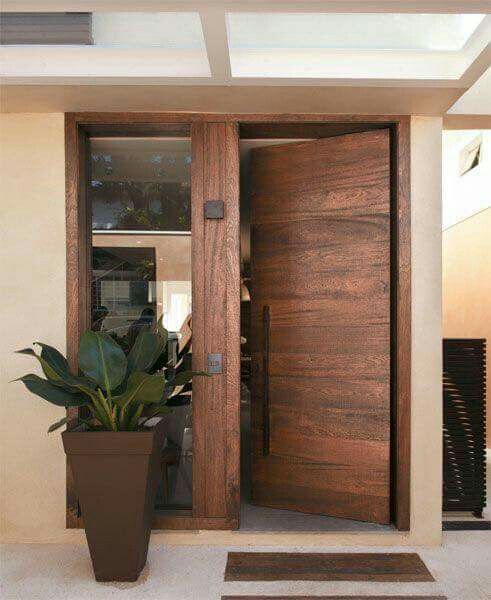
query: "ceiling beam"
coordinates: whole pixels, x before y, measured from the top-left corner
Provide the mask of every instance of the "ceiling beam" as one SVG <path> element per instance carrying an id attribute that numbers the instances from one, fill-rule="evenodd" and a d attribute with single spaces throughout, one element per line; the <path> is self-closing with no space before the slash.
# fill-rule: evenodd
<path id="1" fill-rule="evenodd" d="M 477 115 L 455 114 L 446 114 L 443 118 L 443 130 L 474 130 L 491 129 L 491 115 Z"/>
<path id="2" fill-rule="evenodd" d="M 187 111 L 222 113 L 273 113 L 292 114 L 296 113 L 395 114 L 441 115 L 460 97 L 462 90 L 455 88 L 415 88 L 410 90 L 391 87 L 361 87 L 356 89 L 347 87 L 273 86 L 220 86 L 198 85 L 190 86 L 132 85 L 5 85 L 2 91 L 1 112 L 66 112 L 89 111 Z"/>
<path id="3" fill-rule="evenodd" d="M 141 0 L 137 3 L 133 0 L 3 0 L 1 11 L 37 12 L 56 11 L 70 12 L 105 11 L 164 11 L 171 12 L 194 11 L 198 12 L 204 9 L 216 9 L 226 12 L 344 12 L 363 12 L 432 13 L 491 13 L 491 0 L 423 0 L 313 0 L 293 1 L 277 0 L 211 0 L 207 1 L 187 0 L 176 1 L 154 0 Z"/>
<path id="4" fill-rule="evenodd" d="M 480 53 L 461 76 L 459 82 L 463 87 L 470 88 L 491 66 L 491 43 L 489 43 Z"/>
<path id="5" fill-rule="evenodd" d="M 215 8 L 206 8 L 204 7 L 199 10 L 210 69 L 211 77 L 215 83 L 226 83 L 231 81 L 231 72 L 225 11 Z"/>

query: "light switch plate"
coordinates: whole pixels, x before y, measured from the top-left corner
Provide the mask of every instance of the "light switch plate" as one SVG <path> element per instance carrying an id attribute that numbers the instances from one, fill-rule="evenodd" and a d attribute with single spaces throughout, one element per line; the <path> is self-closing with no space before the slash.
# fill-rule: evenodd
<path id="1" fill-rule="evenodd" d="M 224 219 L 224 202 L 222 201 L 212 200 L 214 201 L 205 201 L 204 208 L 205 218 L 210 219 Z"/>
<path id="2" fill-rule="evenodd" d="M 221 374 L 223 367 L 223 355 L 220 353 L 212 353 L 208 354 L 207 361 L 207 372 L 210 374 Z"/>

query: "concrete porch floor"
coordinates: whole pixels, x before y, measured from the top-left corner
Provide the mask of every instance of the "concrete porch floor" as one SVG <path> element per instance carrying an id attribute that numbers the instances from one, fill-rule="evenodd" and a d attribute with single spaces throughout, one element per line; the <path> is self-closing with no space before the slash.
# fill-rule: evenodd
<path id="1" fill-rule="evenodd" d="M 437 581 L 433 583 L 290 582 L 242 582 L 224 583 L 223 576 L 228 550 L 268 551 L 265 547 L 220 548 L 208 546 L 174 546 L 154 545 L 150 547 L 147 566 L 137 583 L 98 583 L 94 581 L 87 547 L 78 545 L 46 544 L 14 544 L 2 546 L 1 562 L 2 580 L 1 599 L 6 600 L 103 600 L 109 598 L 140 600 L 220 600 L 222 594 L 325 595 L 362 593 L 367 595 L 394 594 L 446 595 L 449 600 L 489 600 L 491 596 L 491 536 L 489 531 L 444 533 L 444 546 L 432 548 L 380 548 L 373 551 L 418 551 Z M 368 550 L 364 548 L 326 548 L 315 551 L 354 552 Z M 284 548 L 285 551 L 309 551 L 304 548 Z"/>

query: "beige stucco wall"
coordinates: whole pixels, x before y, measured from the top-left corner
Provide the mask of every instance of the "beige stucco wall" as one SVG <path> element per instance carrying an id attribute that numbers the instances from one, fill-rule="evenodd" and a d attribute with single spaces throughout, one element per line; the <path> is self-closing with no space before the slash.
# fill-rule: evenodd
<path id="1" fill-rule="evenodd" d="M 59 114 L 3 114 L 0 144 L 2 148 L 1 211 L 3 237 L 2 252 L 0 365 L 1 369 L 0 438 L 2 455 L 1 488 L 2 515 L 1 530 L 3 539 L 14 541 L 61 540 L 83 542 L 82 532 L 64 530 L 65 464 L 59 434 L 47 436 L 46 427 L 63 413 L 27 394 L 20 384 L 6 382 L 32 369 L 31 360 L 11 353 L 37 339 L 62 348 L 65 343 L 65 269 L 63 116 Z M 411 533 L 349 534 L 251 534 L 236 532 L 161 532 L 153 536 L 153 543 L 222 544 L 361 545 L 438 544 L 441 538 L 441 214 L 441 119 L 430 117 L 412 118 L 411 154 L 412 174 L 411 192 L 412 216 L 413 319 L 412 334 L 413 355 L 412 376 L 412 480 L 411 484 L 412 524 Z"/>
<path id="2" fill-rule="evenodd" d="M 412 228 L 412 386 L 411 515 L 414 531 L 414 537 L 417 542 L 435 542 L 441 538 L 442 442 L 442 362 L 441 339 L 442 335 L 441 278 L 441 171 L 442 119 L 434 117 L 414 117 L 411 121 L 411 210 Z"/>
<path id="3" fill-rule="evenodd" d="M 488 356 L 491 351 L 489 344 L 491 344 L 491 208 L 488 208 L 454 225 L 443 232 L 443 333 L 445 337 L 455 337 L 486 338 L 488 342 Z M 487 445 L 491 448 L 491 411 L 488 407 L 487 416 Z M 487 193 L 491 193 L 488 188 Z"/>
<path id="4" fill-rule="evenodd" d="M 8 383 L 26 372 L 38 372 L 32 360 L 24 356 L 13 354 L 14 350 L 23 348 L 38 340 L 63 348 L 65 344 L 65 235 L 64 212 L 64 122 L 62 113 L 41 115 L 17 114 L 1 116 L 0 142 L 1 162 L 1 197 L 0 224 L 2 240 L 0 247 L 1 258 L 0 353 L 1 384 L 0 413 L 1 472 L 1 533 L 11 539 L 56 539 L 63 530 L 65 495 L 64 489 L 65 463 L 59 435 L 46 435 L 48 425 L 62 417 L 64 411 L 29 394 L 21 383 Z"/>

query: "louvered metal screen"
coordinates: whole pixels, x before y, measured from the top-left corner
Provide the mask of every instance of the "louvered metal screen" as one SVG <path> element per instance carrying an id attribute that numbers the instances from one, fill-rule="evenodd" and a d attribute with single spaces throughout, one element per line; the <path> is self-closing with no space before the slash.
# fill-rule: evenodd
<path id="1" fill-rule="evenodd" d="M 475 516 L 481 516 L 486 503 L 486 409 L 485 405 L 486 385 L 486 341 L 482 339 L 443 339 L 443 432 L 444 454 L 443 479 L 443 511 L 472 511 Z"/>
<path id="2" fill-rule="evenodd" d="M 26 44 L 49 45 L 55 44 L 82 45 L 92 45 L 92 13 L 17 13 L 1 12 L 0 17 L 0 43 L 4 45 L 22 45 Z"/>

